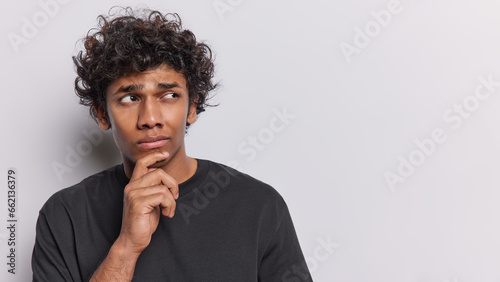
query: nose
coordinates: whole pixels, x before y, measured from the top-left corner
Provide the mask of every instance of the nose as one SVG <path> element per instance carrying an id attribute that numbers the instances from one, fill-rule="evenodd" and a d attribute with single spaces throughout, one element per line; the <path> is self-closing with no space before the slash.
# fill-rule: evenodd
<path id="1" fill-rule="evenodd" d="M 137 125 L 139 129 L 150 129 L 156 126 L 161 127 L 164 125 L 164 121 L 159 103 L 153 99 L 148 99 L 143 102 L 139 111 L 138 121 Z"/>

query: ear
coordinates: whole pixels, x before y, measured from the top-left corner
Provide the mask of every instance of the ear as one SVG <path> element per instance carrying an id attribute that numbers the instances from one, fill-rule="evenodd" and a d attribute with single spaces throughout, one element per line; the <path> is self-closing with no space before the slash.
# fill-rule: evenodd
<path id="1" fill-rule="evenodd" d="M 196 101 L 193 101 L 189 107 L 189 111 L 187 119 L 187 123 L 189 124 L 193 124 L 197 119 L 196 109 L 197 107 Z"/>
<path id="2" fill-rule="evenodd" d="M 97 120 L 99 125 L 101 129 L 106 130 L 110 129 L 111 127 L 109 120 L 105 111 L 101 106 L 95 105 L 94 105 L 97 115 Z"/>

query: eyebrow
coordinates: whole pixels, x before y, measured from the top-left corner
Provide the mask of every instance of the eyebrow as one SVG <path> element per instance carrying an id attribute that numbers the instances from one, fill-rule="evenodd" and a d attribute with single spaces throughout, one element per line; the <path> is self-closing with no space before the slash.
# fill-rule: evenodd
<path id="1" fill-rule="evenodd" d="M 171 82 L 173 83 L 158 83 L 157 87 L 163 89 L 170 89 L 178 87 L 181 87 L 175 82 Z"/>
<path id="2" fill-rule="evenodd" d="M 144 89 L 144 85 L 142 84 L 132 84 L 130 85 L 124 85 L 119 88 L 113 95 L 115 95 L 119 93 L 126 93 Z M 174 82 L 170 83 L 159 83 L 157 84 L 157 88 L 162 89 L 170 89 L 178 87 L 180 87 L 178 83 Z"/>

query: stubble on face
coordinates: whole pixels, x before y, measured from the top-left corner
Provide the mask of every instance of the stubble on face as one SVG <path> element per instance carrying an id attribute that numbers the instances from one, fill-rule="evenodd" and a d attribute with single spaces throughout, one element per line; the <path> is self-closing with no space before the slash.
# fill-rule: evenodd
<path id="1" fill-rule="evenodd" d="M 156 163 L 149 168 L 163 168 L 170 171 L 174 169 L 169 164 L 177 165 L 180 169 L 185 169 L 190 160 L 186 155 L 184 144 L 185 127 L 186 123 L 193 124 L 196 120 L 196 108 L 194 104 L 189 105 L 189 94 L 184 76 L 166 65 L 162 65 L 157 68 L 121 77 L 112 82 L 108 87 L 106 92 L 108 120 L 103 109 L 98 110 L 98 122 L 102 129 L 112 129 L 116 144 L 122 155 L 126 172 L 129 177 L 137 160 L 153 152 L 169 152 L 169 157 L 165 160 Z M 165 139 L 166 141 L 155 141 L 155 138 Z"/>

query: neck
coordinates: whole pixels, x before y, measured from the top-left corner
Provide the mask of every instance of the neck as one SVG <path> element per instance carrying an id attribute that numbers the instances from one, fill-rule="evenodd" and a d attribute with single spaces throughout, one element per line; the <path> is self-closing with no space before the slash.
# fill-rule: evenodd
<path id="1" fill-rule="evenodd" d="M 168 161 L 168 163 L 161 167 L 165 172 L 171 176 L 176 180 L 178 184 L 183 183 L 195 174 L 197 167 L 197 160 L 188 156 L 184 155 L 184 157 L 180 158 L 174 158 Z"/>

